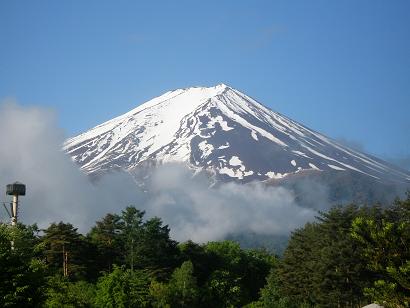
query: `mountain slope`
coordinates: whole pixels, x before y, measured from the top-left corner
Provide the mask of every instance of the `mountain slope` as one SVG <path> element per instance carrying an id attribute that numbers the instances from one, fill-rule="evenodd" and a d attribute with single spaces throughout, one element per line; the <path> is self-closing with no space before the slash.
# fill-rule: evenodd
<path id="1" fill-rule="evenodd" d="M 217 179 L 225 181 L 233 180 L 243 182 L 282 179 L 288 176 L 306 172 L 335 171 L 345 171 L 354 172 L 376 180 L 406 184 L 410 183 L 410 174 L 374 157 L 348 148 L 284 116 L 265 107 L 248 96 L 224 84 L 209 88 L 195 87 L 170 91 L 145 103 L 125 114 L 104 123 L 80 135 L 67 140 L 64 145 L 64 149 L 80 166 L 88 174 L 99 175 L 111 170 L 120 169 L 131 171 L 147 163 L 182 162 L 197 170 L 205 170 L 214 174 Z"/>

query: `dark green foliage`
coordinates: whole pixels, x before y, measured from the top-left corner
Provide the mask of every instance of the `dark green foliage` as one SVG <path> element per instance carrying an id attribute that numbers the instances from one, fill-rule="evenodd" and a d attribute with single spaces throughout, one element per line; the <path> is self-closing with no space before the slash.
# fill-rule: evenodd
<path id="1" fill-rule="evenodd" d="M 150 291 L 151 305 L 156 308 L 167 308 L 171 307 L 171 292 L 168 284 L 167 283 L 159 282 L 155 280 L 154 279 L 151 283 L 149 291 Z"/>
<path id="2" fill-rule="evenodd" d="M 93 307 L 94 303 L 95 293 L 95 287 L 93 284 L 82 281 L 74 282 L 70 282 L 68 278 L 58 275 L 49 278 L 48 283 L 47 294 L 47 299 L 44 306 L 49 307 L 57 308 L 62 307 L 82 308 L 89 307 Z"/>
<path id="3" fill-rule="evenodd" d="M 241 288 L 241 277 L 237 277 L 232 273 L 226 270 L 216 270 L 212 272 L 212 274 L 207 282 L 206 287 L 209 292 L 210 293 L 206 299 L 209 304 L 213 307 L 235 307 L 245 302 L 244 295 L 245 290 Z"/>
<path id="4" fill-rule="evenodd" d="M 144 212 L 131 206 L 123 210 L 121 215 L 113 214 L 106 215 L 102 221 L 97 222 L 88 235 L 89 240 L 98 248 L 97 264 L 100 266 L 100 271 L 108 271 L 112 268 L 113 264 L 124 265 L 131 269 L 144 269 L 149 268 L 158 272 L 171 273 L 177 264 L 179 259 L 179 251 L 177 247 L 177 242 L 170 239 L 169 230 L 168 226 L 163 226 L 162 221 L 158 218 L 154 218 L 144 221 Z"/>
<path id="5" fill-rule="evenodd" d="M 15 227 L 11 227 L 0 223 L 0 307 L 35 307 L 40 306 L 44 298 L 45 272 L 45 268 L 44 264 L 36 259 L 33 248 L 38 239 L 35 234 L 37 229 L 35 225 L 26 227 L 22 225 Z M 13 241 L 14 250 L 12 247 L 11 241 Z"/>
<path id="6" fill-rule="evenodd" d="M 153 218 L 143 223 L 140 236 L 136 241 L 134 249 L 135 263 L 139 268 L 146 268 L 172 270 L 176 266 L 179 256 L 179 251 L 177 247 L 177 242 L 170 239 L 169 231 L 170 233 L 169 226 L 163 226 L 162 221 L 158 218 Z"/>
<path id="7" fill-rule="evenodd" d="M 60 222 L 51 224 L 44 232 L 44 234 L 39 245 L 38 249 L 41 250 L 43 255 L 50 270 L 54 273 L 59 273 L 63 276 L 63 265 L 64 253 L 67 253 L 68 265 L 68 276 L 74 279 L 82 279 L 86 277 L 86 273 L 89 255 L 86 253 L 89 248 L 86 239 L 82 235 L 78 233 L 76 228 L 69 223 Z"/>
<path id="8" fill-rule="evenodd" d="M 113 264 L 119 264 L 121 261 L 121 242 L 119 238 L 119 235 L 121 231 L 120 218 L 118 215 L 111 214 L 107 214 L 102 220 L 96 222 L 96 224 L 91 230 L 88 235 L 89 242 L 90 242 L 97 248 L 96 255 L 99 256 L 95 258 L 96 264 L 99 270 L 111 272 Z"/>
<path id="9" fill-rule="evenodd" d="M 280 267 L 278 271 L 280 287 L 284 294 L 296 302 L 301 302 L 305 300 L 311 300 L 312 292 L 314 289 L 314 275 L 316 274 L 318 261 L 316 259 L 317 243 L 320 239 L 321 235 L 319 230 L 316 224 L 308 224 L 303 228 L 293 232 L 287 248 L 285 251 Z"/>
<path id="10" fill-rule="evenodd" d="M 372 299 L 386 307 L 410 307 L 410 195 L 409 193 L 406 200 L 397 200 L 393 206 L 376 215 L 369 217 L 361 216 L 356 218 L 353 223 L 352 234 L 353 238 L 363 247 L 363 253 L 369 269 L 375 273 L 375 279 L 373 279 L 373 285 L 365 289 L 365 293 L 369 295 Z"/>
<path id="11" fill-rule="evenodd" d="M 193 275 L 193 264 L 189 261 L 185 261 L 182 265 L 173 272 L 169 285 L 170 294 L 172 306 L 179 307 L 193 307 L 197 306 L 197 302 L 199 297 L 199 291 L 196 279 Z"/>
<path id="12" fill-rule="evenodd" d="M 143 270 L 133 271 L 115 266 L 112 272 L 101 277 L 98 282 L 95 300 L 95 305 L 98 307 L 110 307 L 114 308 L 129 307 L 150 307 L 150 301 L 149 287 L 152 275 L 147 271 Z"/>
<path id="13" fill-rule="evenodd" d="M 283 308 L 320 307 L 361 307 L 373 301 L 381 303 L 386 307 L 410 307 L 410 196 L 405 200 L 397 200 L 393 206 L 384 209 L 379 206 L 360 208 L 354 205 L 333 208 L 326 213 L 320 213 L 315 223 L 309 223 L 292 233 L 288 246 L 281 260 L 264 249 L 242 249 L 238 243 L 231 241 L 210 242 L 206 244 L 197 244 L 190 241 L 180 244 L 170 239 L 168 226 L 164 226 L 159 218 L 144 219 L 144 212 L 130 206 L 119 214 L 108 214 L 92 228 L 86 238 L 69 223 L 51 224 L 40 238 L 36 226 L 26 227 L 22 225 L 14 228 L 0 224 L 0 306 L 9 307 L 213 307 Z M 69 277 L 62 277 L 63 251 L 68 252 Z"/>
<path id="14" fill-rule="evenodd" d="M 246 266 L 244 272 L 244 277 L 243 282 L 244 286 L 248 291 L 249 296 L 249 300 L 257 299 L 261 288 L 265 285 L 267 276 L 273 267 L 276 265 L 277 261 L 275 256 L 269 253 L 264 249 L 254 249 L 250 250 L 245 250 Z"/>
<path id="15" fill-rule="evenodd" d="M 258 299 L 259 295 L 259 290 L 264 286 L 266 277 L 273 266 L 276 262 L 276 257 L 264 250 L 244 250 L 240 248 L 239 244 L 231 241 L 213 242 L 201 245 L 189 241 L 179 245 L 181 252 L 181 259 L 188 260 L 193 263 L 193 276 L 197 278 L 197 283 L 200 290 L 199 294 L 198 307 L 218 307 L 241 306 Z M 158 288 L 161 292 L 164 289 Z"/>
<path id="16" fill-rule="evenodd" d="M 239 298 L 241 295 L 241 291 L 239 283 L 240 279 L 239 277 L 235 277 L 232 271 L 232 266 L 229 265 L 237 262 L 238 258 L 230 260 L 228 256 L 228 252 L 233 256 L 235 255 L 234 251 L 236 251 L 239 246 L 229 240 L 219 244 L 216 242 L 211 242 L 204 246 L 205 253 L 208 255 L 208 262 L 209 269 L 208 276 L 203 287 L 204 291 L 204 297 L 203 302 L 208 303 L 214 307 L 227 307 L 234 302 L 238 305 L 241 300 Z M 231 299 L 232 295 L 235 297 Z"/>
<path id="17" fill-rule="evenodd" d="M 258 293 L 265 283 L 265 279 L 275 262 L 275 258 L 264 250 L 251 250 L 245 251 L 240 248 L 239 244 L 231 241 L 223 241 L 221 242 L 211 242 L 205 245 L 205 250 L 209 255 L 209 266 L 211 273 L 205 285 L 208 293 L 207 298 L 212 302 L 215 307 L 221 307 L 243 305 L 255 300 L 258 298 Z"/>
<path id="18" fill-rule="evenodd" d="M 200 290 L 197 284 L 197 280 L 194 274 L 194 269 L 191 261 L 184 261 L 180 267 L 175 269 L 171 276 L 171 278 L 168 283 L 155 281 L 155 280 L 151 282 L 150 288 L 151 304 L 155 307 L 198 307 L 200 296 Z"/>
<path id="19" fill-rule="evenodd" d="M 273 268 L 270 273 L 266 279 L 266 284 L 260 291 L 260 298 L 258 302 L 254 304 L 255 307 L 268 308 L 290 308 L 297 307 L 297 305 L 294 305 L 288 298 L 284 297 L 280 294 L 279 287 L 278 277 L 276 272 Z"/>
<path id="20" fill-rule="evenodd" d="M 307 224 L 304 228 L 297 230 L 293 233 L 278 270 L 280 288 L 283 295 L 289 297 L 292 301 L 301 303 L 306 301 L 319 307 L 348 306 L 359 306 L 366 301 L 363 290 L 369 283 L 369 279 L 372 275 L 367 269 L 361 245 L 352 240 L 350 233 L 352 222 L 359 215 L 369 215 L 369 210 L 365 208 L 360 209 L 356 206 L 352 205 L 344 208 L 338 207 L 331 210 L 327 213 L 323 213 L 318 217 L 319 223 Z"/>
<path id="21" fill-rule="evenodd" d="M 142 239 L 143 235 L 143 217 L 145 212 L 137 210 L 135 207 L 130 206 L 123 210 L 119 218 L 119 234 L 120 242 L 123 253 L 123 261 L 132 269 L 133 269 L 136 257 L 138 256 L 137 250 L 138 242 Z"/>
<path id="22" fill-rule="evenodd" d="M 193 263 L 194 271 L 194 275 L 197 279 L 198 285 L 203 285 L 206 281 L 215 265 L 213 266 L 215 262 L 215 256 L 210 254 L 206 252 L 204 246 L 190 241 L 183 243 L 179 244 L 179 248 L 181 253 L 181 259 L 184 261 L 190 261 Z"/>

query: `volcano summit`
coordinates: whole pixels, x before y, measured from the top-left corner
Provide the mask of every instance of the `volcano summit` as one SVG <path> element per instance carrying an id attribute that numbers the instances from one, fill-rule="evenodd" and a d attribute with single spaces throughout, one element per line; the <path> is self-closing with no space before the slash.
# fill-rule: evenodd
<path id="1" fill-rule="evenodd" d="M 400 169 L 370 155 L 351 149 L 264 106 L 245 94 L 224 84 L 220 84 L 214 87 L 194 87 L 170 91 L 143 104 L 125 114 L 108 121 L 66 141 L 63 148 L 81 168 L 87 174 L 98 176 L 110 171 L 119 169 L 133 172 L 141 166 L 171 162 L 184 163 L 196 171 L 208 171 L 218 180 L 243 182 L 258 181 L 273 181 L 286 178 L 291 175 L 331 171 L 336 172 L 348 172 L 371 178 L 376 181 L 406 184 L 410 184 L 410 173 Z"/>

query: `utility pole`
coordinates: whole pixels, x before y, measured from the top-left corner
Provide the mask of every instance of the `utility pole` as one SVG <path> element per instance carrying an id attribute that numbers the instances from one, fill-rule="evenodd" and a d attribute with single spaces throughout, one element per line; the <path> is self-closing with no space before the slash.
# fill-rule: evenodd
<path id="1" fill-rule="evenodd" d="M 62 249 L 63 257 L 63 276 L 66 277 L 68 276 L 68 251 L 65 250 L 65 246 L 63 243 L 63 251 Z"/>
<path id="2" fill-rule="evenodd" d="M 134 262 L 134 254 L 133 250 L 134 246 L 134 238 L 132 238 L 131 241 L 131 271 L 133 274 Z"/>

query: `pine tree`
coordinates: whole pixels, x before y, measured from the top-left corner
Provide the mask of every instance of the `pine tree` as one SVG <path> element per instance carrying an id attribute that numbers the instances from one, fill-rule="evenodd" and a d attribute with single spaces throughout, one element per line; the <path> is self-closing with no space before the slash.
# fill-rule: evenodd
<path id="1" fill-rule="evenodd" d="M 86 269 L 89 256 L 85 253 L 86 249 L 86 241 L 84 237 L 76 231 L 78 229 L 69 223 L 58 222 L 60 223 L 52 223 L 48 228 L 44 230 L 44 236 L 42 237 L 38 247 L 42 252 L 50 269 L 55 273 L 59 273 L 64 276 L 70 277 L 74 279 L 80 279 L 86 277 Z"/>
<path id="2" fill-rule="evenodd" d="M 386 307 L 410 307 L 410 195 L 409 193 L 406 200 L 397 200 L 393 206 L 384 210 L 382 215 L 374 215 L 370 217 L 361 216 L 356 218 L 353 223 L 352 230 L 352 235 L 359 245 L 364 246 L 363 254 L 370 270 L 376 275 L 372 280 L 373 285 L 365 289 L 366 294 L 370 296 L 372 300 L 378 302 Z"/>
<path id="3" fill-rule="evenodd" d="M 328 213 L 320 213 L 317 223 L 309 223 L 304 227 L 293 232 L 278 271 L 281 292 L 295 302 L 311 304 L 320 307 L 346 306 L 355 307 L 365 303 L 364 288 L 369 285 L 369 278 L 372 274 L 366 267 L 366 262 L 363 257 L 362 247 L 351 239 L 351 224 L 358 215 L 369 215 L 369 209 L 365 208 L 361 209 L 356 206 L 350 206 L 333 208 Z"/>
<path id="4" fill-rule="evenodd" d="M 164 270 L 167 272 L 171 272 L 175 267 L 179 259 L 179 251 L 177 247 L 177 242 L 170 238 L 170 230 L 167 225 L 163 226 L 161 219 L 157 218 L 151 218 L 142 224 L 140 236 L 135 240 L 133 252 L 135 265 L 139 268 L 146 268 Z"/>
<path id="5" fill-rule="evenodd" d="M 99 271 L 104 271 L 111 272 L 113 264 L 121 264 L 121 252 L 123 252 L 121 245 L 120 235 L 121 231 L 120 219 L 119 215 L 111 214 L 106 214 L 102 220 L 96 222 L 96 225 L 92 228 L 87 237 L 92 244 L 94 244 L 97 249 L 96 263 Z"/>

